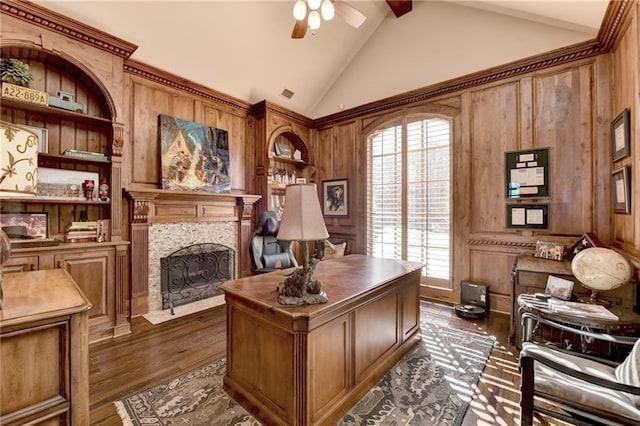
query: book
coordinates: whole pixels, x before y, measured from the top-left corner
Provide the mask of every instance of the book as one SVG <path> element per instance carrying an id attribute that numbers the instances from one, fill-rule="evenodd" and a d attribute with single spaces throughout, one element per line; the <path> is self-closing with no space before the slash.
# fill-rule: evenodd
<path id="1" fill-rule="evenodd" d="M 70 149 L 64 151 L 63 155 L 67 156 L 83 158 L 90 159 L 90 160 L 109 161 L 109 157 L 107 155 L 100 153 Z"/>
<path id="2" fill-rule="evenodd" d="M 549 308 L 555 313 L 577 316 L 584 318 L 595 318 L 607 320 L 617 321 L 619 318 L 605 307 L 601 305 L 566 301 L 552 298 L 548 300 Z"/>

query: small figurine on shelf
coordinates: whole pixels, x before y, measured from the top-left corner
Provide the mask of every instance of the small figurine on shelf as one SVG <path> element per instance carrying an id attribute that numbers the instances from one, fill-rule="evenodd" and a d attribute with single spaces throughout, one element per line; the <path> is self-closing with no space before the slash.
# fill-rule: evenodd
<path id="1" fill-rule="evenodd" d="M 100 182 L 98 194 L 100 200 L 105 202 L 109 201 L 109 185 L 106 177 L 103 177 L 101 181 Z"/>
<path id="2" fill-rule="evenodd" d="M 86 199 L 89 200 L 93 200 L 94 198 L 94 190 L 95 184 L 93 180 L 89 179 L 85 180 L 82 186 L 83 186 L 84 194 Z"/>

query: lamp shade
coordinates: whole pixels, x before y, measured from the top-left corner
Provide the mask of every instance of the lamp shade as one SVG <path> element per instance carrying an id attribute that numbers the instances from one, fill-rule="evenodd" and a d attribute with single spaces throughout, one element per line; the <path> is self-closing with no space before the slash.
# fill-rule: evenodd
<path id="1" fill-rule="evenodd" d="M 323 218 L 315 184 L 296 184 L 286 186 L 285 199 L 285 204 L 277 239 L 289 241 L 309 241 L 325 239 L 329 237 Z"/>
<path id="2" fill-rule="evenodd" d="M 321 19 L 320 14 L 317 10 L 313 10 L 309 12 L 308 19 L 308 24 L 310 29 L 312 30 L 316 30 L 320 27 Z"/>
<path id="3" fill-rule="evenodd" d="M 307 8 L 306 4 L 303 0 L 299 0 L 294 4 L 293 15 L 296 20 L 303 20 L 305 17 L 307 12 Z"/>
<path id="4" fill-rule="evenodd" d="M 323 0 L 321 7 L 321 14 L 323 19 L 327 21 L 332 20 L 335 14 L 335 10 L 333 4 L 330 0 Z"/>

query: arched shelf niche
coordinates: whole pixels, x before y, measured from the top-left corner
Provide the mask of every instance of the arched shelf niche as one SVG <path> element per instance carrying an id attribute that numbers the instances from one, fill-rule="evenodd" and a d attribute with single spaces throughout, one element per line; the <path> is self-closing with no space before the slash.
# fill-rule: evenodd
<path id="1" fill-rule="evenodd" d="M 268 146 L 269 157 L 272 158 L 277 156 L 276 143 L 285 143 L 297 150 L 301 152 L 300 161 L 308 165 L 310 161 L 309 151 L 307 145 L 300 135 L 296 133 L 294 129 L 290 126 L 284 126 L 274 130 L 269 140 L 269 148 Z M 293 159 L 293 151 L 291 151 L 291 159 Z"/>
<path id="2" fill-rule="evenodd" d="M 267 203 L 267 210 L 275 211 L 280 218 L 285 200 L 285 190 L 287 185 L 297 183 L 301 180 L 307 183 L 311 181 L 313 169 L 310 162 L 310 152 L 303 138 L 290 126 L 283 126 L 274 130 L 269 138 L 268 149 L 269 166 L 267 174 L 267 191 L 266 195 Z M 293 157 L 296 150 L 300 152 L 299 159 Z"/>
<path id="3" fill-rule="evenodd" d="M 29 66 L 34 79 L 29 85 L 30 88 L 46 92 L 51 96 L 56 96 L 58 91 L 73 92 L 76 101 L 86 104 L 88 116 L 103 118 L 112 121 L 116 114 L 116 108 L 111 96 L 100 80 L 88 68 L 71 57 L 63 53 L 53 52 L 44 49 L 17 45 L 2 45 L 0 49 L 0 55 L 4 58 L 14 58 L 26 62 Z"/>

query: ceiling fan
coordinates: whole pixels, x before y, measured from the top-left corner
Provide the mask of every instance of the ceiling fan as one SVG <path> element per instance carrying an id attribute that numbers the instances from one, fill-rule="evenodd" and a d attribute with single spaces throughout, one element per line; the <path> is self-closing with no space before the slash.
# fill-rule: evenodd
<path id="1" fill-rule="evenodd" d="M 312 20 L 310 15 L 313 11 L 317 16 L 318 27 L 320 20 L 320 14 L 317 10 L 325 8 L 325 3 L 331 3 L 333 10 L 325 20 L 330 20 L 333 16 L 333 12 L 339 16 L 348 24 L 355 28 L 359 28 L 366 20 L 366 16 L 359 11 L 354 7 L 341 0 L 326 0 L 322 1 L 318 0 L 308 0 L 309 7 L 304 0 L 299 0 L 294 7 L 294 16 L 297 16 L 291 36 L 294 39 L 300 39 L 305 37 L 308 28 L 313 27 L 311 24 Z M 385 0 L 397 18 L 412 10 L 412 0 Z M 323 18 L 326 11 L 322 10 Z M 313 5 L 315 10 L 310 10 Z M 301 9 L 296 12 L 296 8 Z"/>

